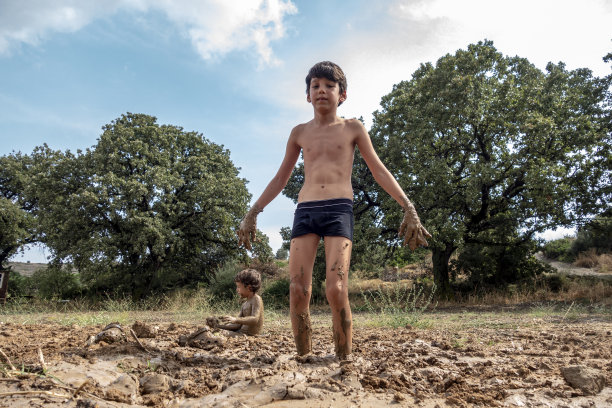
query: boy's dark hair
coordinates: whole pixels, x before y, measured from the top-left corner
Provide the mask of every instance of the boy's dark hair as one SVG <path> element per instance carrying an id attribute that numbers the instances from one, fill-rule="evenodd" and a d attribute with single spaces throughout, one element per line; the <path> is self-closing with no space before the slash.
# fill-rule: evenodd
<path id="1" fill-rule="evenodd" d="M 253 269 L 244 269 L 238 273 L 235 277 L 234 281 L 242 283 L 246 287 L 250 289 L 254 294 L 260 289 L 261 285 L 261 275 L 257 270 Z"/>
<path id="2" fill-rule="evenodd" d="M 313 78 L 324 78 L 338 83 L 340 94 L 343 94 L 347 88 L 347 81 L 344 73 L 338 65 L 330 61 L 323 61 L 316 64 L 310 69 L 306 79 L 306 93 L 309 94 L 310 83 Z M 342 104 L 341 100 L 338 105 L 338 106 Z"/>

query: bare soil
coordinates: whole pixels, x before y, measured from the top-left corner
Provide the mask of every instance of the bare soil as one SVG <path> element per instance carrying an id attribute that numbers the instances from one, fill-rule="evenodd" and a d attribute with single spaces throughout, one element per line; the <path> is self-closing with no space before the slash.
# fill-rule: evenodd
<path id="1" fill-rule="evenodd" d="M 0 348 L 14 367 L 0 354 L 0 407 L 115 407 L 138 406 L 173 407 L 370 407 L 393 406 L 438 407 L 504 406 L 513 407 L 612 407 L 612 323 L 609 312 L 569 317 L 565 314 L 539 316 L 536 312 L 478 311 L 437 311 L 426 316 L 432 325 L 425 328 L 406 327 L 392 328 L 372 327 L 372 316 L 355 318 L 353 361 L 346 363 L 334 359 L 329 315 L 314 316 L 313 347 L 316 353 L 305 359 L 296 358 L 291 330 L 286 323 L 266 321 L 263 335 L 255 337 L 233 337 L 207 331 L 214 341 L 195 342 L 199 347 L 178 345 L 179 336 L 192 333 L 203 324 L 167 321 L 167 316 L 150 313 L 146 324 L 159 327 L 154 338 L 139 338 L 140 344 L 130 334 L 128 325 L 121 326 L 126 336 L 113 343 L 102 341 L 87 346 L 87 340 L 99 333 L 105 326 L 68 326 L 57 323 L 20 324 L 17 319 L 0 324 Z M 563 377 L 560 369 L 574 365 L 586 366 L 605 377 L 605 387 L 595 395 L 587 395 L 580 389 L 572 387 Z"/>

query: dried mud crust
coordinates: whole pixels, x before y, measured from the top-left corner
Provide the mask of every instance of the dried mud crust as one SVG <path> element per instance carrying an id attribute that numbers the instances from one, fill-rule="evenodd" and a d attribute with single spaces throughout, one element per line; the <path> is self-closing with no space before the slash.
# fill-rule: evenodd
<path id="1" fill-rule="evenodd" d="M 132 339 L 109 344 L 104 341 L 88 346 L 85 341 L 103 328 L 38 324 L 34 325 L 0 324 L 0 347 L 16 368 L 10 371 L 7 361 L 0 356 L 0 407 L 114 407 L 137 406 L 176 407 L 241 407 L 262 406 L 285 407 L 367 407 L 390 406 L 451 407 L 538 406 L 595 407 L 612 406 L 612 322 L 602 319 L 575 323 L 546 323 L 528 328 L 472 328 L 463 330 L 355 328 L 352 360 L 340 362 L 333 357 L 333 344 L 330 328 L 313 328 L 313 355 L 297 359 L 291 329 L 266 329 L 265 334 L 257 337 L 228 337 L 210 350 L 179 346 L 177 339 L 194 331 L 198 325 L 153 322 L 160 328 L 155 338 L 140 339 L 145 350 Z M 574 365 L 583 365 L 605 376 L 605 388 L 596 395 L 585 395 L 580 389 L 572 388 L 563 378 L 561 369 Z M 38 350 L 40 346 L 47 370 L 42 372 Z"/>

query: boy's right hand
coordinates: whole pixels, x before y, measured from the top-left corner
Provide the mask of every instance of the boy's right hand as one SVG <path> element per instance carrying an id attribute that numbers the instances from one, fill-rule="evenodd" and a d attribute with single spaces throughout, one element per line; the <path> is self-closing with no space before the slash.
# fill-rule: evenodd
<path id="1" fill-rule="evenodd" d="M 256 241 L 256 216 L 264 210 L 260 208 L 255 204 L 247 213 L 240 223 L 239 230 L 237 231 L 238 239 L 239 237 L 238 246 L 243 245 L 246 249 L 251 250 L 252 248 L 251 243 Z"/>

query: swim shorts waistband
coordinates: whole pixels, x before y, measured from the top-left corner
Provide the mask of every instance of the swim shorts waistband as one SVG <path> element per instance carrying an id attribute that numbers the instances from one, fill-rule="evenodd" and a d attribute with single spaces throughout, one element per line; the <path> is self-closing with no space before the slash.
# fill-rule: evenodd
<path id="1" fill-rule="evenodd" d="M 337 199 L 319 200 L 309 201 L 298 203 L 296 210 L 308 210 L 312 212 L 321 212 L 340 211 L 344 212 L 348 211 L 352 211 L 353 205 L 353 200 L 346 198 L 339 198 Z"/>

